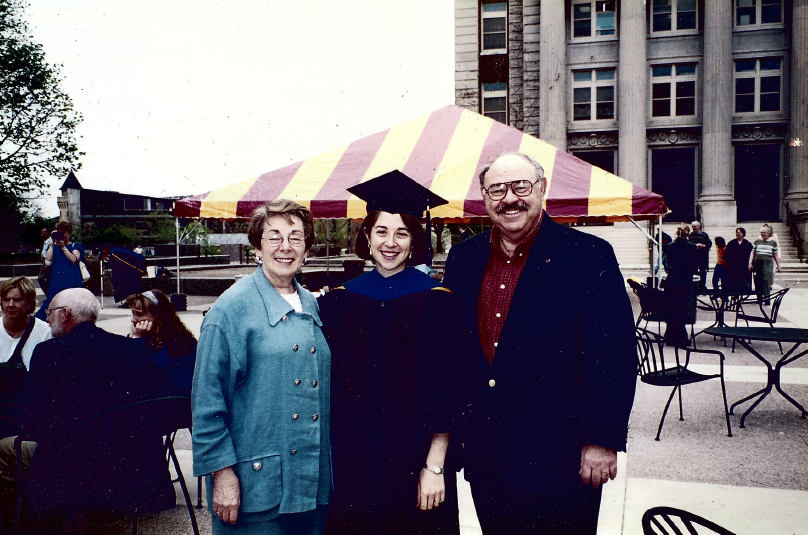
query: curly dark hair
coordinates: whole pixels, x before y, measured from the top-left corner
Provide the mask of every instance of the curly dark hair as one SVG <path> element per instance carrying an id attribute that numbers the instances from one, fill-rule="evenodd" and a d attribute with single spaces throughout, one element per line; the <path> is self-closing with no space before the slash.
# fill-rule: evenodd
<path id="1" fill-rule="evenodd" d="M 133 309 L 138 303 L 141 309 L 150 313 L 156 318 L 151 333 L 145 338 L 150 351 L 153 353 L 165 347 L 168 351 L 170 357 L 174 358 L 196 351 L 197 341 L 195 337 L 178 316 L 168 297 L 162 292 L 158 290 L 151 291 L 129 296 L 125 301 L 127 307 Z M 152 295 L 157 303 L 150 299 Z"/>
<path id="2" fill-rule="evenodd" d="M 401 218 L 410 232 L 412 239 L 412 255 L 407 260 L 406 265 L 413 266 L 423 264 L 426 260 L 425 233 L 418 219 L 410 214 L 400 213 Z M 367 260 L 373 260 L 369 247 L 368 235 L 378 219 L 380 211 L 372 211 L 367 214 L 357 234 L 354 250 L 358 257 Z"/>

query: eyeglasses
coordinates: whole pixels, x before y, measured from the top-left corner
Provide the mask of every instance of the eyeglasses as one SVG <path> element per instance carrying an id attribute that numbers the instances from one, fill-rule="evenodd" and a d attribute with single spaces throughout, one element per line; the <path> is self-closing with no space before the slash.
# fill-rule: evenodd
<path id="1" fill-rule="evenodd" d="M 66 306 L 61 306 L 52 309 L 50 308 L 46 309 L 45 313 L 46 317 L 51 316 L 49 315 L 59 309 L 70 308 Z"/>
<path id="2" fill-rule="evenodd" d="M 305 236 L 299 233 L 294 233 L 285 238 L 291 247 L 298 248 L 304 245 L 305 241 Z M 284 237 L 277 233 L 262 237 L 262 240 L 266 242 L 273 247 L 280 247 L 284 240 Z"/>
<path id="3" fill-rule="evenodd" d="M 538 178 L 535 182 L 531 182 L 528 180 L 519 180 L 508 182 L 492 184 L 487 188 L 482 188 L 483 192 L 492 200 L 499 200 L 506 197 L 509 187 L 517 197 L 525 197 L 531 194 L 534 185 L 539 182 Z"/>

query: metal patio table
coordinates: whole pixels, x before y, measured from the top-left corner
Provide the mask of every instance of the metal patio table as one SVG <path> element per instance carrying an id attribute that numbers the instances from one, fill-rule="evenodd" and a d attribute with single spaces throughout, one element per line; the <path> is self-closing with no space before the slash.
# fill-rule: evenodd
<path id="1" fill-rule="evenodd" d="M 800 410 L 802 420 L 808 416 L 808 412 L 803 406 L 782 390 L 780 382 L 780 373 L 782 368 L 808 354 L 808 348 L 796 354 L 799 347 L 808 342 L 808 329 L 773 327 L 713 327 L 705 330 L 709 334 L 730 338 L 735 340 L 748 351 L 766 365 L 768 372 L 768 379 L 766 387 L 732 404 L 729 411 L 732 415 L 735 406 L 759 396 L 754 402 L 743 414 L 740 420 L 740 427 L 744 428 L 745 419 L 752 411 L 771 391 L 773 386 L 787 400 Z M 754 340 L 761 341 L 778 342 L 782 344 L 795 344 L 785 354 L 781 356 L 774 366 L 751 346 L 750 342 Z"/>

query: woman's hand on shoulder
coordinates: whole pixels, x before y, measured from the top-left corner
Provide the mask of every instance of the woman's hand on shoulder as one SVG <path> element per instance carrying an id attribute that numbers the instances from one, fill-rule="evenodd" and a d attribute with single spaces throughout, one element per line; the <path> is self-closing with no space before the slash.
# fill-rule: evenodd
<path id="1" fill-rule="evenodd" d="M 228 467 L 221 470 L 214 472 L 213 477 L 214 486 L 213 491 L 213 509 L 215 514 L 224 522 L 234 524 L 237 522 L 238 512 L 240 505 L 240 483 L 232 467 Z"/>
<path id="2" fill-rule="evenodd" d="M 422 469 L 419 477 L 418 488 L 417 505 L 422 511 L 429 510 L 440 505 L 445 499 L 445 479 L 443 474 L 436 474 L 426 469 Z"/>
<path id="3" fill-rule="evenodd" d="M 147 335 L 152 332 L 153 326 L 153 321 L 143 320 L 136 323 L 131 323 L 131 332 L 130 336 L 133 338 L 139 338 L 143 337 Z"/>

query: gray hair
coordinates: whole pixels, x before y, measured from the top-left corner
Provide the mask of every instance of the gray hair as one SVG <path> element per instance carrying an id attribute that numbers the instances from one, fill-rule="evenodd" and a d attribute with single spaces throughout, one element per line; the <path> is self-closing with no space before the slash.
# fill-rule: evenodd
<path id="1" fill-rule="evenodd" d="M 76 323 L 80 322 L 89 321 L 95 323 L 100 312 L 100 306 L 94 295 L 88 290 L 84 288 L 70 288 L 58 293 L 51 302 L 68 308 L 73 319 Z"/>
<path id="2" fill-rule="evenodd" d="M 507 156 L 518 156 L 531 164 L 536 169 L 536 178 L 540 180 L 545 179 L 543 167 L 533 158 L 525 154 L 517 152 L 507 152 L 499 155 L 484 166 L 479 173 L 479 179 L 480 187 L 484 187 L 484 182 L 485 176 L 492 166 L 501 158 Z"/>

